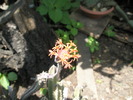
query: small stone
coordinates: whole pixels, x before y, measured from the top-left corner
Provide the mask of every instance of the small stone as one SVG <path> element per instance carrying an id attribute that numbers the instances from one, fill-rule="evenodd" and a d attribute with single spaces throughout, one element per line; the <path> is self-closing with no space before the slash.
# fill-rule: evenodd
<path id="1" fill-rule="evenodd" d="M 111 89 L 107 88 L 104 90 L 109 94 L 110 94 L 110 90 Z"/>

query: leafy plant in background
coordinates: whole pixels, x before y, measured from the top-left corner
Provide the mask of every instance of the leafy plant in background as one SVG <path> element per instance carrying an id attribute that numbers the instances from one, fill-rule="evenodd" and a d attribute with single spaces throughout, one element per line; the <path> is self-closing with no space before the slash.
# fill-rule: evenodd
<path id="1" fill-rule="evenodd" d="M 133 27 L 133 20 L 128 18 L 128 17 L 124 10 L 120 7 L 116 1 L 117 0 L 80 0 L 81 2 L 82 4 L 83 2 L 83 6 L 84 5 L 88 8 L 93 7 L 99 3 L 100 3 L 105 7 L 111 7 L 109 6 L 114 7 L 115 7 L 115 11 L 117 12 L 118 16 L 118 17 L 122 17 L 130 26 L 132 29 Z M 125 2 L 126 2 L 126 1 L 125 0 Z"/>
<path id="2" fill-rule="evenodd" d="M 109 37 L 115 37 L 116 33 L 114 31 L 114 26 L 110 26 L 106 28 L 104 32 L 105 35 Z"/>
<path id="3" fill-rule="evenodd" d="M 76 36 L 78 33 L 78 28 L 80 28 L 84 25 L 82 24 L 81 23 L 71 19 L 71 24 L 66 25 L 65 29 L 66 27 L 66 30 L 60 29 L 56 30 L 57 35 L 62 39 L 64 43 L 66 43 L 70 41 L 68 40 L 72 40 L 74 36 Z"/>
<path id="4" fill-rule="evenodd" d="M 79 7 L 79 2 L 73 2 L 70 0 L 40 0 L 40 4 L 38 8 L 37 7 L 37 11 L 43 16 L 46 17 L 48 15 L 51 20 L 55 23 L 58 23 L 59 22 L 63 24 L 70 24 L 70 19 L 69 15 L 72 9 L 77 8 L 75 7 Z M 47 20 L 46 18 L 45 20 Z"/>
<path id="5" fill-rule="evenodd" d="M 40 0 L 40 4 L 37 8 L 36 10 L 43 16 L 45 21 L 52 25 L 54 28 L 54 25 L 58 27 L 55 28 L 55 29 L 58 36 L 62 39 L 64 43 L 69 42 L 70 39 L 71 41 L 76 34 L 77 36 L 78 31 L 78 28 L 81 28 L 83 25 L 79 22 L 78 22 L 71 18 L 70 17 L 71 12 L 75 9 L 79 7 L 80 3 L 79 1 L 65 0 Z M 61 26 L 60 29 L 58 26 Z"/>
<path id="6" fill-rule="evenodd" d="M 4 73 L 5 74 L 1 73 L 0 74 L 0 85 L 3 87 L 7 90 L 10 84 L 9 80 L 10 81 L 16 81 L 17 79 L 18 78 L 16 73 L 14 72 L 9 72 L 8 74 Z"/>
<path id="7" fill-rule="evenodd" d="M 91 53 L 93 53 L 97 50 L 99 50 L 99 42 L 94 38 L 90 36 L 88 37 L 88 41 L 86 42 L 86 46 L 88 46 L 90 50 Z"/>

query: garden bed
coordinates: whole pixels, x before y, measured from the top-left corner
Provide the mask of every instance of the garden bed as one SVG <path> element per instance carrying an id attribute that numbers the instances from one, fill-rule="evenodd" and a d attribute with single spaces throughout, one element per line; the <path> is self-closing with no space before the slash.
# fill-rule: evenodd
<path id="1" fill-rule="evenodd" d="M 79 85 L 79 83 L 84 84 L 84 82 L 88 82 L 88 86 L 86 89 L 86 84 L 78 88 L 82 88 L 81 95 L 89 100 L 96 100 L 93 95 L 97 95 L 97 100 L 132 100 L 133 98 L 133 51 L 133 35 L 129 31 L 130 29 L 128 27 L 128 33 L 123 34 L 120 28 L 117 32 L 117 37 L 110 38 L 104 35 L 101 35 L 103 31 L 112 17 L 108 17 L 101 28 L 101 22 L 97 24 L 93 29 L 95 30 L 94 33 L 98 31 L 98 36 L 94 37 L 97 38 L 100 45 L 99 50 L 91 54 L 88 47 L 85 51 L 83 47 L 85 44 L 82 46 L 79 44 L 83 50 L 84 56 L 81 55 L 81 58 L 73 65 L 77 65 L 77 70 L 68 69 L 64 69 L 61 71 L 60 78 L 63 82 L 63 84 L 68 88 L 67 95 L 67 100 L 72 100 L 73 96 L 74 96 L 75 90 Z M 53 63 L 53 59 L 49 59 L 49 51 L 54 45 L 57 38 L 53 32 L 50 28 L 47 23 L 43 23 L 43 18 L 36 12 L 32 9 L 24 7 L 21 10 L 14 14 L 12 18 L 5 24 L 1 26 L 0 33 L 0 69 L 2 73 L 6 72 L 7 73 L 11 71 L 15 72 L 18 76 L 18 80 L 14 82 L 11 82 L 11 86 L 16 90 L 17 94 L 17 98 L 20 99 L 22 95 L 25 91 L 28 88 L 34 83 L 36 75 L 42 72 L 42 71 L 46 71 L 50 68 Z M 32 94 L 27 100 L 39 100 L 42 96 L 38 90 L 37 92 Z M 8 99 L 3 99 L 4 95 L 2 89 L 0 89 L 0 100 L 6 100 Z M 84 62 L 83 66 L 82 73 L 78 70 L 81 66 L 80 62 Z M 83 42 L 85 38 L 81 39 L 79 36 L 78 44 Z M 89 32 L 93 32 L 94 31 L 89 31 L 89 28 L 84 36 L 87 37 Z M 85 25 L 92 25 L 84 19 Z M 91 22 L 93 23 L 97 23 L 98 19 Z M 83 32 L 79 32 L 80 36 Z M 119 25 L 116 25 L 117 29 Z M 128 39 L 129 41 L 124 42 Z M 81 53 L 80 49 L 79 53 Z"/>

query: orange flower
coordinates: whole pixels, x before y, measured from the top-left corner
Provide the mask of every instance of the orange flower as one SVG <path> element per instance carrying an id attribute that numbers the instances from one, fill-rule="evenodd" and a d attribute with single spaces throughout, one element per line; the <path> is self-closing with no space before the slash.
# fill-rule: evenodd
<path id="1" fill-rule="evenodd" d="M 66 43 L 66 45 L 64 44 L 63 43 L 61 39 L 58 39 L 55 44 L 55 47 L 51 48 L 53 49 L 48 51 L 50 52 L 49 56 L 52 57 L 54 54 L 55 58 L 55 59 L 57 62 L 63 64 L 61 65 L 65 67 L 63 68 L 71 68 L 72 67 L 71 63 L 76 60 L 78 60 L 79 57 L 81 57 L 78 53 L 77 47 L 71 40 L 70 43 Z"/>

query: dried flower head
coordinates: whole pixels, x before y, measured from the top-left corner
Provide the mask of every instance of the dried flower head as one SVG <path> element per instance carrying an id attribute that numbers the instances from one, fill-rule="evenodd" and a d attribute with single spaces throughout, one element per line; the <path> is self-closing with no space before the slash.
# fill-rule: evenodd
<path id="1" fill-rule="evenodd" d="M 80 56 L 78 53 L 77 47 L 71 40 L 70 43 L 63 44 L 62 40 L 60 39 L 59 38 L 56 42 L 55 47 L 51 48 L 53 49 L 48 51 L 51 53 L 49 55 L 51 58 L 54 54 L 56 62 L 61 63 L 64 67 L 65 68 L 71 68 L 72 67 L 71 63 L 76 60 L 78 60 L 78 59 Z"/>

